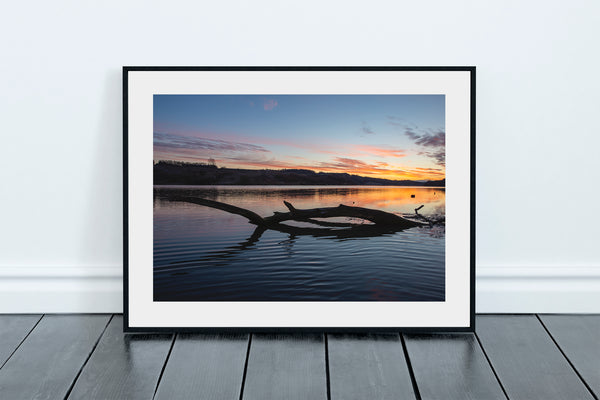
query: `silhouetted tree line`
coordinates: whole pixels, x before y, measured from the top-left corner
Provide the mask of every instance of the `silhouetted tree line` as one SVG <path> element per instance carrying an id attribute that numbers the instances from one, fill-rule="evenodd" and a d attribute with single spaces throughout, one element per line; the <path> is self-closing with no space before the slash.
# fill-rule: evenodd
<path id="1" fill-rule="evenodd" d="M 422 182 L 407 180 L 393 180 L 365 177 L 343 173 L 336 173 L 316 172 L 311 170 L 297 169 L 274 170 L 266 169 L 261 170 L 218 168 L 212 159 L 212 163 L 193 163 L 177 161 L 160 161 L 154 164 L 154 184 L 161 185 L 362 185 L 385 186 L 445 186 L 445 180 Z"/>

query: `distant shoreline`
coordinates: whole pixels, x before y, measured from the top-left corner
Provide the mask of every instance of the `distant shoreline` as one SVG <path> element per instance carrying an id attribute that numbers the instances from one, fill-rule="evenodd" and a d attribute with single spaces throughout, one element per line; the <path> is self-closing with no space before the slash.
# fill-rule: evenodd
<path id="1" fill-rule="evenodd" d="M 387 185 L 273 185 L 269 184 L 259 185 L 261 184 L 253 185 L 218 184 L 153 184 L 153 187 L 159 189 L 163 187 L 226 187 L 237 188 L 246 187 L 252 188 L 279 187 L 292 188 L 303 188 L 307 187 L 314 188 L 350 188 L 354 187 L 369 188 L 412 188 L 445 189 L 445 186 L 425 186 Z"/>
<path id="2" fill-rule="evenodd" d="M 154 164 L 154 185 L 182 185 L 263 186 L 373 186 L 432 187 L 445 188 L 445 180 L 416 181 L 410 180 L 394 180 L 366 177 L 344 173 L 317 172 L 304 169 L 262 170 L 220 168 L 214 165 L 188 163 L 165 161 L 160 161 Z"/>

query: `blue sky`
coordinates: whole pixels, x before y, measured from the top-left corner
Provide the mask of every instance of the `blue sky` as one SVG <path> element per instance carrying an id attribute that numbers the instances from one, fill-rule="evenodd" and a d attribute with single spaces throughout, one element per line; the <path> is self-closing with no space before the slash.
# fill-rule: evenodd
<path id="1" fill-rule="evenodd" d="M 445 174 L 444 158 L 445 150 L 445 97 L 441 95 L 154 95 L 154 159 L 205 162 L 212 157 L 220 167 L 263 169 L 303 168 L 327 172 L 341 172 L 392 179 L 442 179 Z"/>

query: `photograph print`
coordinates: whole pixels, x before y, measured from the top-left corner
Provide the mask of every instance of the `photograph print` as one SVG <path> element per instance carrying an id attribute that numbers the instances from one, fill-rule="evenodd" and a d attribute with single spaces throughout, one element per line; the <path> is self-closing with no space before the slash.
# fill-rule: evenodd
<path id="1" fill-rule="evenodd" d="M 420 332 L 473 331 L 475 318 L 475 202 L 475 67 L 123 67 L 124 191 L 124 331 L 129 332 L 295 332 L 404 331 Z"/>
<path id="2" fill-rule="evenodd" d="M 446 298 L 446 98 L 445 94 L 258 94 L 156 94 L 152 95 L 153 153 L 153 301 L 158 302 L 443 302 Z"/>

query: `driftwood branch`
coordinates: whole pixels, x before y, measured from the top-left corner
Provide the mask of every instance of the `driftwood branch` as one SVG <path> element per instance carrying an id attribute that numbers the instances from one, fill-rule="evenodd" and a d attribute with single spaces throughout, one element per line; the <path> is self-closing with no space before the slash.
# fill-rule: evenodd
<path id="1" fill-rule="evenodd" d="M 417 212 L 425 206 L 423 205 L 420 206 L 414 209 L 415 213 L 415 217 L 421 220 L 425 221 L 431 226 L 436 225 L 443 224 L 444 220 L 444 219 L 435 219 L 428 218 L 418 213 L 420 212 Z"/>
<path id="2" fill-rule="evenodd" d="M 363 219 L 372 222 L 377 225 L 382 226 L 391 226 L 403 229 L 422 225 L 421 223 L 409 220 L 394 214 L 378 210 L 359 207 L 347 206 L 341 204 L 337 207 L 333 207 L 306 209 L 302 210 L 293 208 L 290 203 L 284 202 L 291 211 L 287 213 L 276 213 L 272 216 L 263 219 L 269 223 L 278 223 L 289 220 L 304 220 L 312 218 L 350 217 Z"/>
<path id="3" fill-rule="evenodd" d="M 185 196 L 174 196 L 169 198 L 170 201 L 178 201 L 192 203 L 202 205 L 213 208 L 218 209 L 246 217 L 248 220 L 256 225 L 266 225 L 265 220 L 257 214 L 249 210 L 224 203 L 205 199 L 201 198 Z"/>
<path id="4" fill-rule="evenodd" d="M 331 207 L 307 209 L 296 209 L 291 203 L 283 201 L 290 212 L 276 212 L 271 216 L 263 218 L 252 211 L 220 202 L 195 197 L 183 196 L 175 196 L 168 198 L 172 201 L 179 201 L 202 205 L 242 216 L 248 219 L 250 223 L 266 229 L 270 229 L 294 235 L 332 236 L 338 238 L 361 237 L 370 237 L 398 231 L 417 226 L 422 226 L 422 223 L 406 219 L 391 213 L 367 208 L 346 206 L 341 204 L 336 207 Z M 318 221 L 313 218 L 330 218 L 332 217 L 347 217 L 358 218 L 372 222 L 374 224 L 361 224 Z M 308 222 L 329 228 L 311 228 L 291 226 L 281 223 L 287 221 L 295 221 Z M 345 229 L 332 229 L 334 228 L 347 228 Z"/>
<path id="5" fill-rule="evenodd" d="M 298 218 L 297 221 L 306 222 L 311 223 L 317 225 L 329 227 L 355 227 L 363 225 L 361 224 L 350 223 L 338 222 L 333 222 L 317 220 L 312 218 Z M 297 211 L 290 202 L 284 201 L 284 203 L 291 213 L 295 213 Z"/>
<path id="6" fill-rule="evenodd" d="M 416 218 L 420 219 L 421 220 L 425 221 L 430 224 L 432 224 L 432 221 L 429 219 L 418 213 L 418 211 L 424 207 L 424 205 L 422 205 L 414 209 Z"/>

